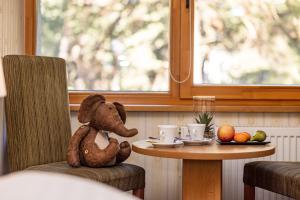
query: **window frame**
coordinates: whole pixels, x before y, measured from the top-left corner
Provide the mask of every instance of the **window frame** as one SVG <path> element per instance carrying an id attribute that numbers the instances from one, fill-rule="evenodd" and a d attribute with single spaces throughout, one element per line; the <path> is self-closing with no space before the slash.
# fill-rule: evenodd
<path id="1" fill-rule="evenodd" d="M 225 112 L 300 112 L 300 87 L 296 86 L 219 86 L 209 85 L 197 86 L 193 85 L 193 68 L 192 66 L 191 75 L 187 81 L 180 84 L 176 83 L 170 78 L 170 92 L 116 92 L 94 91 L 69 91 L 70 109 L 74 111 L 78 110 L 81 102 L 84 98 L 91 94 L 100 93 L 106 96 L 108 101 L 117 101 L 124 104 L 128 111 L 193 111 L 192 95 L 216 96 L 216 111 Z M 187 0 L 170 0 L 170 42 L 169 46 L 170 52 L 170 70 L 176 79 L 183 80 L 188 74 L 188 68 L 190 60 L 190 53 L 194 51 L 190 45 L 190 41 L 189 24 L 194 22 L 189 20 L 189 11 L 193 17 L 194 11 L 194 1 L 190 0 L 190 6 L 186 9 L 186 4 Z M 29 55 L 35 55 L 36 45 L 36 0 L 24 0 L 25 26 L 25 53 Z"/>
<path id="2" fill-rule="evenodd" d="M 270 112 L 274 111 L 267 106 L 276 107 L 282 106 L 282 111 L 286 108 L 288 112 L 294 109 L 299 111 L 300 90 L 300 86 L 278 86 L 256 85 L 220 85 L 212 84 L 194 85 L 193 80 L 193 68 L 194 70 L 193 61 L 193 46 L 189 46 L 194 43 L 194 38 L 190 31 L 194 32 L 194 0 L 190 1 L 190 8 L 189 10 L 182 8 L 181 17 L 182 24 L 181 29 L 182 40 L 181 41 L 181 47 L 183 56 L 181 62 L 181 66 L 191 66 L 191 73 L 187 81 L 180 85 L 180 97 L 183 99 L 190 99 L 194 96 L 198 95 L 209 96 L 216 96 L 217 101 L 231 101 L 233 106 L 247 106 L 254 107 L 245 110 L 252 110 L 263 111 L 263 108 L 256 108 L 260 105 L 265 107 L 266 111 Z M 183 77 L 187 77 L 189 73 L 189 67 L 180 67 L 180 73 Z M 280 108 L 273 108 L 276 110 L 281 110 Z M 193 25 L 191 29 L 189 28 L 190 24 Z M 190 19 L 189 14 L 193 15 Z M 192 56 L 189 56 L 190 52 Z"/>

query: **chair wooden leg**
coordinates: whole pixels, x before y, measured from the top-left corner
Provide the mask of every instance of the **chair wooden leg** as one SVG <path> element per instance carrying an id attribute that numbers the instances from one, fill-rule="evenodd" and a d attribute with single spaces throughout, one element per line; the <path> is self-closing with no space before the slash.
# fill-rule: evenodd
<path id="1" fill-rule="evenodd" d="M 133 190 L 133 195 L 141 199 L 144 199 L 144 188 L 139 188 L 141 189 L 137 189 Z"/>
<path id="2" fill-rule="evenodd" d="M 244 200 L 255 200 L 255 187 L 253 186 L 249 186 L 251 185 L 244 184 Z"/>

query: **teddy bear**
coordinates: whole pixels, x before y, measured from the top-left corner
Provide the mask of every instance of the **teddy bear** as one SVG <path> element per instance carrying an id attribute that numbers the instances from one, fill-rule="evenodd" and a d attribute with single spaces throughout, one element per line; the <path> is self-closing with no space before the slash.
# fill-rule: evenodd
<path id="1" fill-rule="evenodd" d="M 70 140 L 67 153 L 67 162 L 72 167 L 86 166 L 95 168 L 96 167 L 111 166 L 123 162 L 130 156 L 131 150 L 130 144 L 126 141 L 119 144 L 116 139 L 108 136 L 108 132 L 112 132 L 123 137 L 131 137 L 137 134 L 138 130 L 134 128 L 132 129 L 127 129 L 124 125 L 126 121 L 126 113 L 123 105 L 117 102 L 110 103 L 105 100 L 104 96 L 97 94 L 88 96 L 81 104 L 78 114 L 78 121 L 83 124 L 73 135 Z"/>

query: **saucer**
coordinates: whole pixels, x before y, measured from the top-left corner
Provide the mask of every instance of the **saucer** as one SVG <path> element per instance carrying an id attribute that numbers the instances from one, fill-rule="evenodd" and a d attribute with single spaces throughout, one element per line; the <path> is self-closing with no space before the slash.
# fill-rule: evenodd
<path id="1" fill-rule="evenodd" d="M 154 148 L 172 148 L 180 146 L 184 143 L 183 142 L 178 140 L 176 142 L 172 143 L 163 143 L 158 140 L 148 140 L 146 141 L 152 144 Z"/>
<path id="2" fill-rule="evenodd" d="M 192 140 L 186 139 L 187 140 L 182 139 L 184 140 L 180 140 L 184 143 L 184 145 L 192 146 L 203 145 L 207 145 L 211 143 L 212 141 L 212 139 L 206 139 L 196 140 Z"/>

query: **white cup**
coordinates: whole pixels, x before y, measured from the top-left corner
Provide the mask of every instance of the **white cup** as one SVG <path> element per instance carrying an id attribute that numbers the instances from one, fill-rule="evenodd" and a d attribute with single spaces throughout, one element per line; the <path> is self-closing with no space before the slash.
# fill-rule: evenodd
<path id="1" fill-rule="evenodd" d="M 181 131 L 180 130 L 181 134 L 180 137 L 182 138 L 180 139 L 189 140 L 190 138 L 190 134 L 188 128 L 189 127 L 184 126 L 180 127 Z"/>
<path id="2" fill-rule="evenodd" d="M 174 143 L 174 138 L 178 136 L 178 127 L 175 125 L 158 125 L 159 131 L 159 137 L 161 142 L 164 143 Z"/>
<path id="3" fill-rule="evenodd" d="M 204 133 L 206 124 L 187 124 L 188 129 L 191 141 L 192 140 L 202 140 L 203 138 Z"/>

